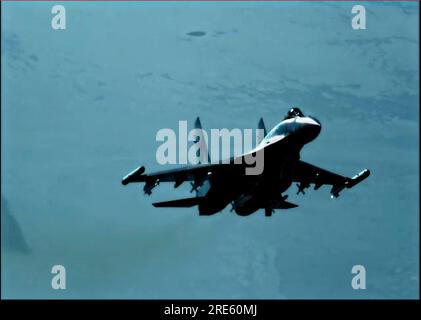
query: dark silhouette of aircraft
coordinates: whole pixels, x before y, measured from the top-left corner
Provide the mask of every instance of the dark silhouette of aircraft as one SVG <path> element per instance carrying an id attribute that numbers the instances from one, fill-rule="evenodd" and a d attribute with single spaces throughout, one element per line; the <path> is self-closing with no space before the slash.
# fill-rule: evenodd
<path id="1" fill-rule="evenodd" d="M 217 163 L 201 164 L 148 174 L 144 174 L 145 170 L 143 166 L 136 169 L 123 178 L 122 184 L 126 185 L 130 183 L 144 182 L 144 193 L 150 195 L 153 188 L 161 182 L 174 182 L 175 189 L 186 181 L 190 181 L 192 186 L 191 192 L 196 191 L 196 197 L 153 203 L 154 207 L 191 207 L 197 205 L 200 215 L 211 215 L 221 211 L 230 203 L 237 214 L 243 216 L 249 215 L 260 209 L 265 209 L 265 216 L 271 216 L 275 209 L 290 209 L 298 206 L 286 201 L 288 195 L 281 195 L 295 182 L 298 188 L 297 194 L 302 193 L 313 183 L 315 191 L 323 185 L 331 185 L 331 198 L 337 198 L 341 191 L 347 188 L 351 188 L 365 179 L 371 174 L 367 168 L 351 178 L 336 174 L 300 160 L 300 152 L 304 145 L 314 140 L 319 134 L 321 130 L 321 124 L 316 118 L 304 115 L 299 108 L 291 108 L 284 119 L 267 134 L 263 120 L 260 119 L 258 128 L 264 130 L 264 137 L 257 147 L 248 153 L 229 159 L 229 163 Z M 247 155 L 256 155 L 260 152 L 264 152 L 264 163 L 262 174 L 254 175 L 246 174 L 245 168 L 250 166 L 246 160 Z M 201 129 L 199 117 L 194 127 Z"/>

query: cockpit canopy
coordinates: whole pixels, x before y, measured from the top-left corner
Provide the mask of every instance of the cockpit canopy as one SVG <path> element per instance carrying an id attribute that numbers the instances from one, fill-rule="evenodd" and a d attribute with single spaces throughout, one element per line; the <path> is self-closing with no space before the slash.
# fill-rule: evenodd
<path id="1" fill-rule="evenodd" d="M 289 110 L 286 115 L 284 119 L 273 128 L 264 138 L 261 143 L 264 145 L 268 144 L 272 138 L 277 137 L 281 139 L 290 135 L 294 134 L 301 143 L 307 143 L 315 138 L 319 133 L 321 129 L 320 122 L 316 119 L 310 116 L 305 116 L 299 108 L 295 107 Z"/>
<path id="2" fill-rule="evenodd" d="M 294 107 L 289 110 L 284 119 L 284 120 L 294 118 L 298 116 L 301 117 L 305 116 L 304 115 L 300 109 L 296 107 Z"/>

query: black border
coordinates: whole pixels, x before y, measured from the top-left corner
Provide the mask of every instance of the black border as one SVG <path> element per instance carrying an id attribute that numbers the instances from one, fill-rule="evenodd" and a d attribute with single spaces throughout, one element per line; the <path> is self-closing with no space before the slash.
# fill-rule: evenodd
<path id="1" fill-rule="evenodd" d="M 313 299 L 292 300 L 270 299 L 236 299 L 232 300 L 222 299 L 150 299 L 134 300 L 120 299 L 116 300 L 100 299 L 12 299 L 4 300 L 0 292 L 0 307 L 9 309 L 14 318 L 21 312 L 43 311 L 43 315 L 56 317 L 69 316 L 85 316 L 89 313 L 82 312 L 78 309 L 72 307 L 78 305 L 82 307 L 90 306 L 95 308 L 93 315 L 98 315 L 98 312 L 108 312 L 110 308 L 116 308 L 118 317 L 129 311 L 133 311 L 134 318 L 147 319 L 190 319 L 190 316 L 163 315 L 164 308 L 173 304 L 179 306 L 197 306 L 205 309 L 209 304 L 232 305 L 248 305 L 252 304 L 257 306 L 257 316 L 215 315 L 209 315 L 200 312 L 194 319 L 233 319 L 237 318 L 246 319 L 262 319 L 299 317 L 309 312 L 311 317 L 316 312 L 323 311 L 323 316 L 333 316 L 340 319 L 344 316 L 364 317 L 368 314 L 362 309 L 374 307 L 376 311 L 376 317 L 384 311 L 389 316 L 405 317 L 410 312 L 414 311 L 414 306 L 419 311 L 421 286 L 419 281 L 418 299 Z M 336 2 L 379 2 L 379 0 L 363 0 L 359 1 L 347 0 L 340 0 Z M 419 18 L 419 30 L 421 30 L 420 14 L 421 10 L 421 0 L 416 0 L 418 4 Z M 63 2 L 72 0 L 46 0 L 41 2 Z M 413 0 L 407 1 L 387 0 L 383 2 L 416 2 Z M 419 133 L 421 137 L 421 112 L 419 113 Z M 421 229 L 420 227 L 418 248 L 420 257 Z M 0 100 L 0 135 L 1 133 L 1 120 L 2 108 Z M 4 0 L 1 0 L 0 12 L 1 16 Z M 419 107 L 421 111 L 421 95 L 419 95 Z M 418 68 L 421 66 L 421 59 L 419 54 Z M 192 0 L 192 2 L 209 1 L 207 0 Z M 419 166 L 421 163 L 421 156 L 419 151 Z M 57 310 L 50 309 L 52 303 Z M 420 70 L 417 78 L 420 84 Z M 418 181 L 421 187 L 421 174 Z M 311 0 L 307 2 L 326 2 Z M 0 151 L 0 167 L 1 159 L 2 145 Z M 228 0 L 216 0 L 227 2 L 233 2 Z M 1 72 L 0 86 L 3 80 Z M 18 308 L 25 305 L 30 308 Z M 258 3 L 263 0 L 254 0 Z M 293 313 L 288 315 L 287 310 Z M 191 1 L 176 1 L 180 2 L 189 2 Z M 420 275 L 420 268 L 417 274 Z M 337 306 L 338 311 L 334 310 Z M 38 0 L 29 0 L 33 2 Z M 240 2 L 242 0 L 233 0 Z M 10 2 L 14 0 L 6 0 Z M 2 272 L 0 278 L 1 283 Z"/>

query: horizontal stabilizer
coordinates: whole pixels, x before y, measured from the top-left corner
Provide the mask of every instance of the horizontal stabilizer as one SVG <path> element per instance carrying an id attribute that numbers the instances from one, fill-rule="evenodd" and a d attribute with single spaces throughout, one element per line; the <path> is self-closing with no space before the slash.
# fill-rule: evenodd
<path id="1" fill-rule="evenodd" d="M 153 204 L 154 207 L 191 207 L 199 204 L 203 197 L 191 197 L 193 198 L 180 199 L 154 203 Z"/>

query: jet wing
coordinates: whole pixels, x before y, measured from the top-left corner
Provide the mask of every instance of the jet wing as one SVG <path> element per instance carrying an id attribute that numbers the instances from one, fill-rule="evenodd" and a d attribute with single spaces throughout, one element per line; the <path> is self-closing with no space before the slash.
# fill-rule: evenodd
<path id="1" fill-rule="evenodd" d="M 203 181 L 211 175 L 215 176 L 215 175 L 233 178 L 240 176 L 244 173 L 244 166 L 230 163 L 229 164 L 219 163 L 215 163 L 213 164 L 202 164 L 167 170 L 148 174 L 144 174 L 145 170 L 143 166 L 136 169 L 127 175 L 122 180 L 122 184 L 125 185 L 132 183 L 144 182 L 144 192 L 147 194 L 151 194 L 151 190 L 161 182 L 174 182 L 174 187 L 176 188 L 184 182 L 187 181 L 193 181 L 192 185 L 193 187 L 192 191 L 196 189 L 203 183 Z"/>
<path id="2" fill-rule="evenodd" d="M 366 169 L 362 171 L 358 174 L 351 178 L 337 174 L 302 161 L 298 161 L 293 174 L 293 182 L 298 182 L 298 193 L 300 192 L 304 193 L 304 189 L 308 187 L 313 182 L 315 190 L 319 189 L 322 185 L 332 185 L 331 192 L 332 197 L 339 197 L 339 192 L 346 188 L 351 188 L 365 179 L 370 175 L 370 171 Z"/>
<path id="3" fill-rule="evenodd" d="M 150 180 L 158 180 L 162 182 L 192 181 L 201 176 L 205 176 L 209 173 L 226 169 L 231 165 L 227 164 L 204 164 L 202 165 L 186 166 L 181 168 L 171 169 L 148 174 L 143 174 L 145 170 L 143 166 L 136 169 L 132 172 L 125 176 L 122 181 L 124 185 L 135 182 L 146 182 Z"/>
<path id="4" fill-rule="evenodd" d="M 122 180 L 122 184 L 126 185 L 130 183 L 145 182 L 145 192 L 150 193 L 146 190 L 153 184 L 157 185 L 160 182 L 175 182 L 175 188 L 185 181 L 192 181 L 197 182 L 211 174 L 214 175 L 222 175 L 225 177 L 234 178 L 238 176 L 244 177 L 245 169 L 254 167 L 254 164 L 249 165 L 247 159 L 248 155 L 259 153 L 264 151 L 265 155 L 270 157 L 271 153 L 271 150 L 277 150 L 284 148 L 283 150 L 289 146 L 289 136 L 274 139 L 263 146 L 258 146 L 254 149 L 243 155 L 229 158 L 226 163 L 218 163 L 200 164 L 162 171 L 148 174 L 144 174 L 145 170 L 143 166 L 136 169 L 125 176 Z M 254 179 L 257 175 L 249 174 L 246 179 Z M 200 123 L 195 126 L 199 127 Z"/>

